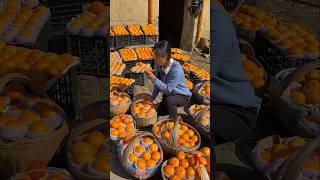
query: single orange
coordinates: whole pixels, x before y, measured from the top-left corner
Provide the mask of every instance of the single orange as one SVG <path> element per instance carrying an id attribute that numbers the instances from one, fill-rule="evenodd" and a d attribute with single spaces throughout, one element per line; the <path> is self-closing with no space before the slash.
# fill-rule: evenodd
<path id="1" fill-rule="evenodd" d="M 153 152 L 159 151 L 158 150 L 158 145 L 154 143 L 150 145 L 149 149 Z"/>
<path id="2" fill-rule="evenodd" d="M 158 161 L 161 159 L 161 156 L 160 152 L 156 151 L 158 152 L 152 152 L 152 156 L 151 154 L 153 160 Z"/>
<path id="3" fill-rule="evenodd" d="M 173 158 L 169 159 L 168 163 L 170 164 L 168 165 L 172 165 L 174 167 L 178 167 L 179 165 L 179 160 L 175 157 L 171 157 Z"/>
<path id="4" fill-rule="evenodd" d="M 192 167 L 188 167 L 186 170 L 186 173 L 187 177 L 194 177 L 195 176 L 195 172 L 193 168 Z"/>
<path id="5" fill-rule="evenodd" d="M 148 160 L 146 164 L 147 167 L 150 168 L 154 168 L 156 166 L 156 162 L 153 160 Z"/>
<path id="6" fill-rule="evenodd" d="M 175 175 L 174 175 L 170 177 L 170 180 L 182 180 L 182 177 Z"/>
<path id="7" fill-rule="evenodd" d="M 186 172 L 185 168 L 181 167 L 183 166 L 178 166 L 180 167 L 175 168 L 175 175 L 179 176 L 180 177 L 185 177 L 186 176 Z"/>
<path id="8" fill-rule="evenodd" d="M 176 156 L 179 160 L 181 160 L 185 159 L 185 153 L 183 151 L 179 151 Z"/>
<path id="9" fill-rule="evenodd" d="M 144 147 L 140 145 L 141 146 L 137 146 L 135 150 L 137 153 L 142 153 L 146 150 L 145 149 Z"/>
<path id="10" fill-rule="evenodd" d="M 141 159 L 140 158 L 137 162 L 137 167 L 140 169 L 145 169 L 146 165 L 146 164 L 145 160 Z"/>
<path id="11" fill-rule="evenodd" d="M 174 175 L 175 168 L 174 167 L 170 165 L 166 165 L 164 168 L 164 171 L 166 175 L 170 176 Z"/>
<path id="12" fill-rule="evenodd" d="M 151 153 L 149 151 L 145 151 L 142 156 L 144 160 L 148 161 L 149 160 L 151 159 Z"/>
<path id="13" fill-rule="evenodd" d="M 137 161 L 138 157 L 136 153 L 133 153 L 129 155 L 129 159 L 131 163 L 135 163 Z"/>

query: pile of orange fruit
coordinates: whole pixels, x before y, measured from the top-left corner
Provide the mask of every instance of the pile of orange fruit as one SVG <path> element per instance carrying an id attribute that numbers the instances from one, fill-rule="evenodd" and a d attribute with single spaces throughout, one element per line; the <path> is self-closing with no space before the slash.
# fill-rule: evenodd
<path id="1" fill-rule="evenodd" d="M 88 173 L 92 175 L 102 175 L 99 177 L 105 177 L 109 171 L 109 157 L 110 155 L 107 147 L 106 149 L 106 138 L 104 134 L 100 131 L 93 131 L 88 134 L 82 139 L 77 140 L 71 145 L 70 152 L 72 158 L 72 162 L 76 164 L 81 170 L 84 167 L 89 166 L 91 167 L 85 168 L 87 173 Z"/>
<path id="2" fill-rule="evenodd" d="M 247 77 L 251 84 L 255 89 L 257 89 L 261 88 L 265 86 L 266 82 L 264 78 L 265 78 L 265 72 L 263 68 L 263 67 L 258 66 L 255 62 L 247 57 L 248 56 L 243 55 L 242 58 L 242 64 L 245 70 Z"/>
<path id="3" fill-rule="evenodd" d="M 111 36 L 115 36 L 114 32 L 110 29 L 110 33 L 109 31 L 110 35 Z"/>
<path id="4" fill-rule="evenodd" d="M 197 143 L 199 139 L 199 138 L 195 132 L 190 128 L 187 125 L 179 123 L 178 134 L 178 145 L 188 148 L 189 147 L 194 147 Z M 160 124 L 152 129 L 155 135 L 159 138 L 161 138 L 169 142 L 170 137 L 173 129 L 174 127 L 174 121 L 172 121 L 171 120 Z"/>
<path id="5" fill-rule="evenodd" d="M 155 115 L 156 114 L 156 110 L 154 106 L 152 105 L 150 101 L 146 100 L 136 103 L 133 103 L 132 107 L 133 115 L 137 116 L 138 117 L 151 117 Z"/>
<path id="6" fill-rule="evenodd" d="M 127 161 L 128 161 L 130 165 L 136 169 L 141 170 L 152 170 L 162 163 L 163 155 L 162 156 L 161 150 L 158 144 L 151 137 L 145 136 L 140 138 L 139 138 L 134 141 L 133 148 L 131 152 Z M 130 137 L 134 137 L 133 133 Z"/>
<path id="7" fill-rule="evenodd" d="M 185 78 L 186 84 L 191 91 L 193 88 L 193 83 L 189 80 Z"/>
<path id="8" fill-rule="evenodd" d="M 110 66 L 110 74 L 113 75 L 121 75 L 124 70 L 126 66 L 124 63 L 119 64 L 115 63 L 111 63 Z"/>
<path id="9" fill-rule="evenodd" d="M 129 96 L 126 94 L 121 94 L 123 93 L 119 94 L 120 93 L 116 90 L 111 90 L 110 95 L 110 105 L 113 106 L 117 106 L 121 104 L 128 103 L 130 100 Z"/>
<path id="10" fill-rule="evenodd" d="M 147 71 L 152 71 L 152 68 L 150 64 L 146 64 L 142 62 L 138 62 L 135 66 L 131 68 L 131 71 L 134 73 L 143 73 Z"/>
<path id="11" fill-rule="evenodd" d="M 131 133 L 135 131 L 135 127 L 133 118 L 129 115 L 127 115 L 122 113 L 117 116 L 114 117 L 110 122 L 110 136 L 112 140 L 118 140 L 124 138 L 130 134 Z"/>
<path id="12" fill-rule="evenodd" d="M 144 34 L 140 28 L 140 25 L 128 25 L 128 30 L 132 36 L 140 36 L 144 35 Z"/>
<path id="13" fill-rule="evenodd" d="M 244 5 L 244 6 L 240 8 L 239 12 L 237 13 L 233 16 L 234 20 L 241 28 L 246 30 L 257 31 L 261 30 L 265 22 L 266 23 L 271 23 L 278 22 L 271 17 L 267 15 L 267 13 L 254 7 L 246 5 Z"/>
<path id="14" fill-rule="evenodd" d="M 126 86 L 126 87 L 131 85 L 133 82 L 134 84 L 134 81 L 136 80 L 127 78 L 115 76 L 111 76 L 110 79 L 110 85 L 115 85 Z"/>
<path id="15" fill-rule="evenodd" d="M 125 27 L 121 26 L 114 26 L 112 29 L 112 30 L 115 35 L 116 36 L 120 36 L 129 35 L 129 33 L 126 29 Z"/>
<path id="16" fill-rule="evenodd" d="M 206 108 L 206 105 L 200 105 L 194 104 L 196 105 L 192 105 L 189 109 L 189 110 L 191 114 L 194 118 L 201 112 Z"/>
<path id="17" fill-rule="evenodd" d="M 199 79 L 204 81 L 205 80 L 209 80 L 210 78 L 210 74 L 206 70 L 199 68 L 196 66 L 190 63 L 187 63 L 183 65 L 183 68 L 186 73 L 192 73 L 199 78 Z"/>
<path id="18" fill-rule="evenodd" d="M 210 83 L 204 83 L 200 89 L 199 90 L 199 94 L 204 95 L 210 97 Z"/>
<path id="19" fill-rule="evenodd" d="M 301 103 L 302 104 L 314 105 L 316 106 L 320 104 L 320 77 L 320 71 L 318 68 L 302 74 L 297 78 L 295 82 L 299 84 L 296 88 L 288 89 L 290 92 L 290 98 L 297 102 Z"/>
<path id="20" fill-rule="evenodd" d="M 181 54 L 174 54 L 173 53 L 172 58 L 176 60 L 183 61 L 185 62 L 190 60 L 190 56 Z"/>
<path id="21" fill-rule="evenodd" d="M 122 58 L 121 60 L 120 54 L 119 56 L 117 52 L 110 52 L 110 62 L 113 63 L 121 64 L 122 62 Z"/>
<path id="22" fill-rule="evenodd" d="M 37 51 L 25 48 L 23 48 L 5 44 L 0 42 L 0 55 L 1 53 L 0 62 L 0 76 L 10 73 L 27 73 L 31 71 L 41 73 L 41 77 L 43 76 L 48 80 L 58 76 L 70 65 L 75 62 L 75 61 L 72 55 L 68 53 L 59 55 L 50 52 L 46 53 L 41 51 Z M 42 81 L 38 83 L 43 83 Z"/>
<path id="23" fill-rule="evenodd" d="M 176 155 L 177 156 L 170 158 L 167 162 L 166 160 L 166 164 L 163 169 L 163 172 L 166 178 L 171 179 L 177 180 L 188 179 L 199 179 L 201 176 L 200 165 L 203 165 L 206 169 L 209 176 L 210 174 L 210 148 L 206 147 L 205 147 L 200 150 L 200 151 L 196 150 L 193 154 L 189 153 L 184 153 L 183 151 L 179 151 Z"/>
<path id="24" fill-rule="evenodd" d="M 154 25 L 150 24 L 146 25 L 141 25 L 142 30 L 144 31 L 145 35 L 158 35 L 158 33 Z"/>
<path id="25" fill-rule="evenodd" d="M 137 55 L 140 60 L 152 60 L 153 58 L 152 48 L 148 47 L 145 47 L 141 48 L 136 48 L 136 50 L 135 50 Z"/>
<path id="26" fill-rule="evenodd" d="M 171 53 L 174 54 L 180 54 L 182 52 L 181 49 L 177 48 L 171 48 Z"/>
<path id="27" fill-rule="evenodd" d="M 122 48 L 124 49 L 120 49 L 119 52 L 124 62 L 125 61 L 135 61 L 137 60 L 137 56 L 134 50 L 130 48 Z"/>

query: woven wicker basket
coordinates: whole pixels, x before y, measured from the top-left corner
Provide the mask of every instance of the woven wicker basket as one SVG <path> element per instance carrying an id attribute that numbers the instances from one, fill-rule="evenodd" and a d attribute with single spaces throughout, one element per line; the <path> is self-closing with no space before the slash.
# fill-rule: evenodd
<path id="1" fill-rule="evenodd" d="M 209 105 L 210 103 L 210 96 L 203 95 L 199 93 L 200 88 L 206 84 L 209 83 L 210 85 L 210 81 L 205 81 L 207 82 L 200 83 L 196 85 L 193 89 L 193 93 L 196 99 L 202 104 Z"/>
<path id="2" fill-rule="evenodd" d="M 186 112 L 190 115 L 191 119 L 185 119 L 185 121 L 189 124 L 190 124 L 196 128 L 199 132 L 199 133 L 205 137 L 208 137 L 210 140 L 210 136 L 207 135 L 210 134 L 210 127 L 204 127 L 204 126 L 200 124 L 201 119 L 203 119 L 203 117 L 207 111 L 210 111 L 210 106 L 208 106 L 203 110 L 194 118 L 193 118 L 191 113 L 189 109 L 188 110 L 186 106 L 185 108 L 185 112 Z"/>
<path id="3" fill-rule="evenodd" d="M 123 150 L 121 154 L 120 150 L 122 149 L 118 148 L 118 155 L 121 163 L 123 167 L 129 174 L 138 179 L 147 179 L 153 176 L 157 171 L 162 163 L 163 159 L 163 152 L 162 148 L 155 138 L 150 132 L 142 131 L 138 131 L 137 134 L 128 144 Z M 161 153 L 161 158 L 158 163 L 158 164 L 153 171 L 148 174 L 141 173 L 144 175 L 139 175 L 136 173 L 130 171 L 128 167 L 129 163 L 129 161 L 128 161 L 131 150 L 133 149 L 134 143 L 137 139 L 144 137 L 145 137 L 148 136 L 152 138 L 154 142 L 158 144 L 160 155 Z M 121 145 L 117 146 L 120 147 L 120 146 Z"/>
<path id="4" fill-rule="evenodd" d="M 94 176 L 95 175 L 91 175 L 83 171 L 79 168 L 74 165 L 75 163 L 72 162 L 72 158 L 70 152 L 71 147 L 73 142 L 81 136 L 86 132 L 98 126 L 103 126 L 101 125 L 107 124 L 106 120 L 102 119 L 96 119 L 81 124 L 79 125 L 74 129 L 72 131 L 68 140 L 68 167 L 72 175 L 78 180 L 99 180 L 106 179 L 106 178 Z M 110 178 L 108 172 L 107 175 L 107 179 L 109 179 Z M 109 131 L 109 129 L 107 126 L 107 131 Z M 108 146 L 108 143 L 106 143 L 106 146 Z"/>
<path id="5" fill-rule="evenodd" d="M 119 115 L 121 113 L 126 113 L 130 107 L 131 103 L 131 100 L 128 100 L 130 101 L 125 103 L 120 104 L 117 106 L 111 106 L 110 104 L 110 117 L 113 117 Z M 123 92 L 120 92 L 117 94 L 126 96 L 130 99 L 130 97 L 129 95 Z"/>
<path id="6" fill-rule="evenodd" d="M 250 43 L 242 39 L 239 39 L 239 45 L 241 53 L 245 54 L 250 60 L 254 61 L 254 62 L 256 65 L 264 70 L 264 75 L 263 79 L 265 80 L 265 85 L 262 87 L 258 89 L 255 89 L 255 92 L 257 96 L 262 97 L 264 94 L 268 86 L 268 77 L 266 72 L 264 68 L 260 62 L 257 59 L 255 55 L 254 49 Z"/>
<path id="7" fill-rule="evenodd" d="M 26 172 L 20 173 L 8 179 L 9 180 L 19 180 L 19 179 L 24 177 L 22 176 L 29 175 L 31 173 L 43 173 L 47 174 L 43 177 L 50 177 L 50 175 L 57 175 L 65 178 L 65 180 L 73 180 L 73 178 L 68 171 L 64 169 L 60 169 L 52 167 L 49 167 L 49 168 L 41 170 L 40 169 L 28 171 Z"/>
<path id="8" fill-rule="evenodd" d="M 78 116 L 79 122 L 85 122 L 96 119 L 108 119 L 109 117 L 108 112 L 107 114 L 107 109 L 109 106 L 109 101 L 107 100 L 103 100 L 91 104 L 84 108 L 80 110 L 80 112 Z"/>
<path id="9" fill-rule="evenodd" d="M 29 139 L 24 139 L 13 141 L 8 141 L 0 139 L 0 160 L 1 173 L 7 176 L 11 176 L 17 173 L 24 171 L 27 167 L 29 163 L 35 160 L 40 160 L 46 163 L 48 163 L 59 149 L 62 142 L 67 135 L 69 130 L 66 122 L 68 119 L 66 115 L 63 111 L 59 106 L 52 102 L 55 106 L 59 113 L 65 121 L 60 127 L 49 136 L 41 139 L 37 139 L 33 140 Z M 24 75 L 14 73 L 16 74 L 9 74 L 0 79 L 0 89 L 2 89 L 9 83 L 13 82 L 17 82 L 22 84 L 26 87 L 28 87 L 30 91 L 39 96 L 44 98 L 46 97 L 42 88 L 36 84 Z"/>
<path id="10" fill-rule="evenodd" d="M 283 95 L 284 92 L 287 88 L 296 78 L 298 76 L 302 73 L 308 72 L 310 70 L 315 69 L 320 67 L 320 61 L 315 61 L 313 62 L 308 64 L 301 68 L 294 71 L 285 77 L 282 81 L 279 87 L 275 90 L 274 91 L 271 98 L 272 106 L 275 111 L 277 116 L 282 122 L 286 128 L 287 128 L 294 133 L 301 132 L 302 132 L 302 134 L 298 134 L 306 137 L 303 132 L 305 131 L 305 127 L 298 125 L 300 121 L 301 121 L 306 118 L 306 117 L 310 112 L 313 108 L 311 106 L 299 103 Z M 314 136 L 318 136 L 315 134 L 311 135 Z"/>
<path id="11" fill-rule="evenodd" d="M 155 112 L 152 116 L 146 117 L 139 117 L 133 113 L 133 106 L 137 103 L 144 101 L 146 99 L 150 99 L 150 95 L 145 93 L 141 93 L 143 94 L 136 95 L 134 98 L 134 102 L 131 107 L 131 113 L 133 117 L 136 122 L 136 124 L 138 128 L 142 128 L 147 126 L 154 125 L 157 121 L 157 112 Z M 152 105 L 155 109 L 156 109 L 156 105 Z"/>
<path id="12" fill-rule="evenodd" d="M 163 139 L 158 137 L 154 132 L 154 129 L 152 129 L 152 131 L 157 140 L 159 141 L 162 147 L 164 152 L 168 154 L 175 154 L 179 151 L 188 152 L 186 153 L 192 152 L 196 150 L 200 147 L 201 143 L 201 137 L 199 133 L 195 128 L 190 125 L 186 123 L 182 122 L 182 118 L 179 115 L 176 121 L 175 121 L 173 130 L 171 131 L 170 138 L 169 142 Z M 179 146 L 178 145 L 178 124 L 182 124 L 187 126 L 188 128 L 193 130 L 198 137 L 199 138 L 197 143 L 195 146 L 186 148 L 187 147 Z M 153 128 L 158 126 L 162 123 L 165 123 L 171 119 L 165 119 L 159 120 L 159 118 L 157 122 L 153 127 Z"/>

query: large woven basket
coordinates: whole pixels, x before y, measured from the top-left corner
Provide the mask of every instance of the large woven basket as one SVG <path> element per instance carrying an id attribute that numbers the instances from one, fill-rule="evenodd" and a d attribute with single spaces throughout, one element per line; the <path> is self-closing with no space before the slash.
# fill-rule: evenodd
<path id="1" fill-rule="evenodd" d="M 210 81 L 206 81 L 202 83 L 199 83 L 194 87 L 193 92 L 194 95 L 197 100 L 202 104 L 209 105 L 210 103 L 210 96 L 203 95 L 199 93 L 200 88 L 206 84 L 209 83 L 210 85 Z"/>
<path id="2" fill-rule="evenodd" d="M 139 117 L 132 112 L 134 112 L 133 109 L 134 104 L 144 101 L 146 99 L 150 99 L 150 95 L 143 93 L 134 97 L 134 102 L 131 107 L 131 113 L 133 117 L 136 122 L 137 127 L 140 128 L 146 127 L 152 125 L 154 125 L 157 121 L 157 112 L 155 112 L 152 116 L 146 117 Z M 156 109 L 156 105 L 152 105 L 155 109 Z"/>
<path id="3" fill-rule="evenodd" d="M 68 119 L 65 113 L 59 106 L 52 102 L 52 103 L 58 111 L 60 116 L 65 120 L 63 124 L 55 131 L 49 136 L 44 138 L 32 140 L 30 139 L 24 139 L 13 141 L 9 141 L 0 139 L 0 169 L 1 173 L 7 176 L 11 176 L 15 174 L 24 171 L 31 161 L 39 160 L 48 163 L 59 149 L 63 140 L 64 140 L 67 135 L 69 130 L 66 122 Z M 30 91 L 39 96 L 45 99 L 46 95 L 42 92 L 44 92 L 40 86 L 36 84 L 24 75 L 14 73 L 16 74 L 9 74 L 0 79 L 0 89 L 2 89 L 9 83 L 13 82 L 17 82 L 22 84 L 26 87 L 28 87 Z"/>
<path id="4" fill-rule="evenodd" d="M 276 113 L 277 117 L 281 120 L 285 127 L 289 129 L 291 132 L 295 133 L 300 132 L 304 133 L 305 129 L 305 127 L 298 125 L 300 121 L 304 120 L 308 114 L 309 114 L 312 109 L 312 107 L 311 106 L 299 103 L 283 95 L 284 92 L 291 83 L 302 73 L 308 72 L 310 70 L 315 69 L 320 67 L 320 61 L 315 61 L 313 62 L 308 64 L 299 69 L 297 69 L 289 74 L 284 78 L 283 79 L 278 88 L 274 90 L 274 91 L 271 98 L 272 106 Z M 318 135 L 313 133 L 313 135 L 311 134 L 312 136 L 316 136 Z M 298 134 L 303 136 L 305 137 L 306 136 L 302 134 Z"/>
<path id="5" fill-rule="evenodd" d="M 109 128 L 107 125 L 107 124 L 106 120 L 102 119 L 96 119 L 81 124 L 71 131 L 70 136 L 68 140 L 68 166 L 71 173 L 77 180 L 101 180 L 106 178 L 99 177 L 92 175 L 89 174 L 76 167 L 72 161 L 72 158 L 70 153 L 70 149 L 74 141 L 89 130 L 90 130 L 96 127 L 106 124 L 106 133 L 109 133 Z M 109 174 L 106 175 L 108 175 L 107 179 L 110 179 Z M 108 143 L 106 143 L 106 146 L 108 146 Z"/>
<path id="6" fill-rule="evenodd" d="M 162 163 L 163 159 L 163 152 L 162 148 L 155 138 L 150 132 L 142 131 L 138 131 L 136 136 L 131 140 L 125 148 L 124 148 L 122 153 L 119 151 L 122 149 L 118 148 L 118 153 L 119 159 L 121 163 L 123 168 L 132 176 L 138 179 L 147 179 L 153 176 L 157 171 L 160 167 Z M 129 162 L 128 161 L 131 150 L 134 148 L 134 143 L 137 139 L 148 136 L 152 138 L 154 142 L 158 144 L 159 150 L 161 155 L 161 159 L 159 160 L 158 164 L 153 171 L 149 174 L 139 175 L 132 172 L 128 169 Z M 121 145 L 117 146 L 120 147 L 120 146 Z"/>
<path id="7" fill-rule="evenodd" d="M 162 147 L 164 152 L 168 154 L 175 154 L 180 151 L 186 152 L 188 153 L 192 152 L 196 150 L 200 147 L 201 143 L 201 137 L 199 133 L 195 128 L 188 124 L 184 122 L 182 122 L 182 119 L 179 115 L 178 117 L 174 123 L 174 127 L 172 131 L 171 131 L 169 143 L 164 139 L 158 137 L 154 132 L 154 127 L 156 127 L 162 123 L 165 123 L 171 119 L 164 119 L 160 120 L 158 119 L 157 123 L 154 125 L 152 131 L 157 140 L 159 141 Z M 187 147 L 179 146 L 178 145 L 178 124 L 182 124 L 187 126 L 188 128 L 193 130 L 198 137 L 198 142 L 195 146 L 186 148 Z"/>
<path id="8" fill-rule="evenodd" d="M 110 117 L 113 117 L 119 115 L 121 113 L 126 113 L 130 107 L 131 103 L 131 99 L 130 101 L 129 99 L 129 102 L 124 103 L 120 105 L 120 104 L 117 106 L 111 106 L 110 104 Z M 124 95 L 128 97 L 130 99 L 130 97 L 129 95 L 123 92 L 119 92 L 118 94 L 120 95 Z"/>
<path id="9" fill-rule="evenodd" d="M 200 122 L 203 117 L 207 111 L 210 111 L 210 106 L 208 106 L 203 110 L 194 118 L 192 116 L 190 110 L 185 107 L 185 111 L 189 114 L 191 118 L 187 118 L 183 120 L 185 121 L 189 124 L 190 124 L 198 130 L 201 135 L 203 135 L 203 137 L 208 137 L 210 140 L 210 136 L 208 136 L 210 133 L 210 127 L 206 127 L 202 126 Z"/>
<path id="10" fill-rule="evenodd" d="M 21 173 L 18 174 L 8 179 L 9 180 L 18 180 L 23 177 L 30 174 L 31 173 L 43 173 L 46 175 L 43 177 L 46 177 L 54 174 L 65 178 L 65 180 L 73 180 L 73 178 L 68 171 L 64 169 L 60 169 L 52 167 L 50 167 L 46 169 L 38 169 L 25 172 Z"/>
<path id="11" fill-rule="evenodd" d="M 266 72 L 264 68 L 260 62 L 257 59 L 255 55 L 254 49 L 252 45 L 248 42 L 242 39 L 239 39 L 239 45 L 241 53 L 245 54 L 249 59 L 253 61 L 256 65 L 264 70 L 264 75 L 263 79 L 265 80 L 265 85 L 262 87 L 258 89 L 255 89 L 255 92 L 257 96 L 262 97 L 267 89 L 268 85 L 268 77 Z"/>
<path id="12" fill-rule="evenodd" d="M 80 123 L 83 122 L 85 122 L 96 119 L 108 119 L 109 117 L 108 111 L 109 105 L 109 101 L 107 100 L 103 100 L 91 104 L 84 108 L 80 110 L 80 112 L 78 116 L 78 119 Z"/>

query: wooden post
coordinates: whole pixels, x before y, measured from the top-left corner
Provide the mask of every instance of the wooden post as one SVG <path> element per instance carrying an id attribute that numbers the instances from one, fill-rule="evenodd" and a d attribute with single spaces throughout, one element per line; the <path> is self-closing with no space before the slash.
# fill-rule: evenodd
<path id="1" fill-rule="evenodd" d="M 203 3 L 201 13 L 198 19 L 198 26 L 196 35 L 196 39 L 195 43 L 197 44 L 202 36 L 203 34 L 203 28 L 204 24 L 203 19 L 204 21 L 204 14 L 206 13 L 204 13 L 206 6 L 206 0 L 203 0 Z"/>

